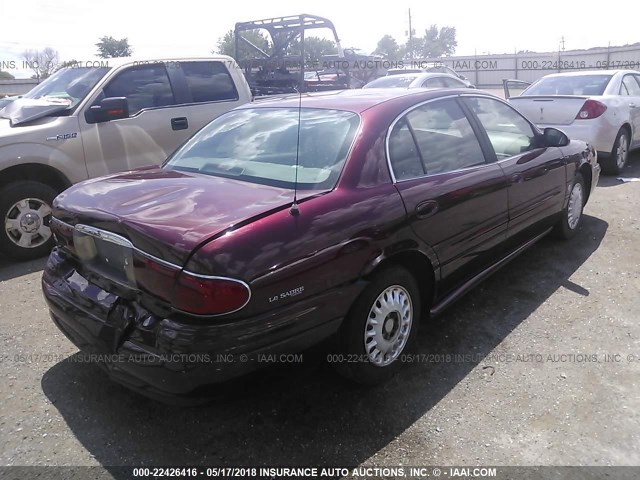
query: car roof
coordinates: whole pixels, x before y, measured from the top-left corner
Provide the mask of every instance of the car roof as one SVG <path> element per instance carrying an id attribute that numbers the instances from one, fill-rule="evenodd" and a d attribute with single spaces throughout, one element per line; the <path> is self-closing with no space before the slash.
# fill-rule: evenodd
<path id="1" fill-rule="evenodd" d="M 266 98 L 238 107 L 239 109 L 252 108 L 296 108 L 300 105 L 304 108 L 316 108 L 344 110 L 360 113 L 370 108 L 383 103 L 403 99 L 410 96 L 416 96 L 416 103 L 434 98 L 462 94 L 470 94 L 469 89 L 435 89 L 372 88 L 368 89 L 357 89 L 310 93 Z M 473 94 L 495 97 L 489 93 L 474 89 Z"/>
<path id="2" fill-rule="evenodd" d="M 560 77 L 577 76 L 600 75 L 614 75 L 620 73 L 631 73 L 640 74 L 640 72 L 634 70 L 624 69 L 613 69 L 609 70 L 589 70 L 566 72 L 556 73 L 547 75 L 542 78 Z"/>

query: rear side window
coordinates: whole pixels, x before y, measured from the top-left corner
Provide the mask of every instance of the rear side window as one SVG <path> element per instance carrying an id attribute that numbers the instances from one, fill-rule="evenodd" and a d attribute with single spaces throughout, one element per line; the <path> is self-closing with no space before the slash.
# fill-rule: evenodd
<path id="1" fill-rule="evenodd" d="M 462 82 L 452 78 L 443 77 L 442 80 L 447 88 L 465 88 L 466 86 L 467 85 Z"/>
<path id="2" fill-rule="evenodd" d="M 622 82 L 620 94 L 626 96 L 640 96 L 640 86 L 637 81 L 637 78 L 632 75 L 625 75 Z"/>
<path id="3" fill-rule="evenodd" d="M 389 158 L 396 180 L 403 180 L 423 175 L 444 173 L 486 163 L 478 140 L 467 118 L 454 98 L 427 103 L 413 110 L 395 124 L 389 138 Z"/>
<path id="4" fill-rule="evenodd" d="M 436 77 L 434 78 L 430 78 L 426 80 L 423 84 L 424 87 L 429 88 L 446 88 L 446 85 L 442 77 Z"/>
<path id="5" fill-rule="evenodd" d="M 238 100 L 238 95 L 233 80 L 227 68 L 223 63 L 218 61 L 205 62 L 181 62 L 181 67 L 186 79 L 189 90 L 190 90 L 193 102 L 198 103 L 231 100 Z"/>
<path id="6" fill-rule="evenodd" d="M 170 106 L 176 104 L 165 66 L 161 64 L 155 64 L 131 68 L 117 75 L 104 89 L 104 97 L 124 97 L 128 98 L 130 117 L 144 109 Z"/>

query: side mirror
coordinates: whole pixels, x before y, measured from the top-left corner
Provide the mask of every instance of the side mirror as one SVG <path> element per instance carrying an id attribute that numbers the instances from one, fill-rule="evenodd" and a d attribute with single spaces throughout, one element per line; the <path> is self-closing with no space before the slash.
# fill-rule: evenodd
<path id="1" fill-rule="evenodd" d="M 85 116 L 87 123 L 100 123 L 129 117 L 129 109 L 127 97 L 110 97 L 102 100 L 99 105 L 93 105 L 86 111 Z"/>
<path id="2" fill-rule="evenodd" d="M 544 141 L 544 145 L 548 147 L 560 147 L 567 146 L 570 142 L 568 136 L 562 131 L 552 127 L 548 127 L 544 129 L 543 135 Z"/>

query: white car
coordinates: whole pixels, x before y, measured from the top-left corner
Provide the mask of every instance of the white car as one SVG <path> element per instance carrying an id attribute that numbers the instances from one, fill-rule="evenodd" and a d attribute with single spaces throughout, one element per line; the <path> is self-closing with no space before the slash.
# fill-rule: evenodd
<path id="1" fill-rule="evenodd" d="M 473 88 L 460 79 L 452 75 L 441 73 L 434 73 L 425 72 L 421 73 L 412 73 L 388 75 L 369 82 L 362 88 Z"/>
<path id="2" fill-rule="evenodd" d="M 518 96 L 509 98 L 509 88 L 526 82 L 508 80 L 504 82 L 505 88 L 505 95 L 514 106 L 541 128 L 554 127 L 563 130 L 569 137 L 590 142 L 598 153 L 598 160 L 605 174 L 615 175 L 620 173 L 626 164 L 629 150 L 640 147 L 640 72 L 629 70 L 605 70 L 601 71 L 583 71 L 548 75 L 529 86 Z"/>

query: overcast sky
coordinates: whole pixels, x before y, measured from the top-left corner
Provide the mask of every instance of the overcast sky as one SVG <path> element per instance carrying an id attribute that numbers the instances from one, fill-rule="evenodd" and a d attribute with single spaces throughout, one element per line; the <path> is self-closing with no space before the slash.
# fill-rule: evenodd
<path id="1" fill-rule="evenodd" d="M 172 2 L 137 0 L 110 0 L 106 2 L 83 0 L 0 0 L 0 61 L 21 60 L 21 53 L 27 49 L 40 49 L 49 46 L 59 50 L 61 60 L 74 59 L 80 61 L 96 56 L 95 44 L 101 36 L 127 37 L 135 56 L 154 57 L 192 55 L 205 55 L 215 48 L 218 38 L 234 27 L 235 22 L 303 13 L 325 16 L 334 22 L 344 47 L 357 47 L 371 52 L 384 34 L 392 34 L 400 43 L 406 40 L 405 33 L 408 29 L 408 11 L 411 7 L 414 29 L 419 37 L 430 24 L 456 27 L 458 44 L 456 54 L 511 53 L 516 50 L 555 51 L 564 35 L 566 50 L 640 42 L 640 30 L 637 23 L 640 5 L 634 1 L 620 4 L 614 9 L 597 11 L 588 4 L 581 1 L 542 0 L 525 2 L 402 0 L 371 2 L 359 2 L 344 0 L 288 0 L 205 1 L 187 0 Z M 18 72 L 10 72 L 17 76 L 26 76 Z"/>

